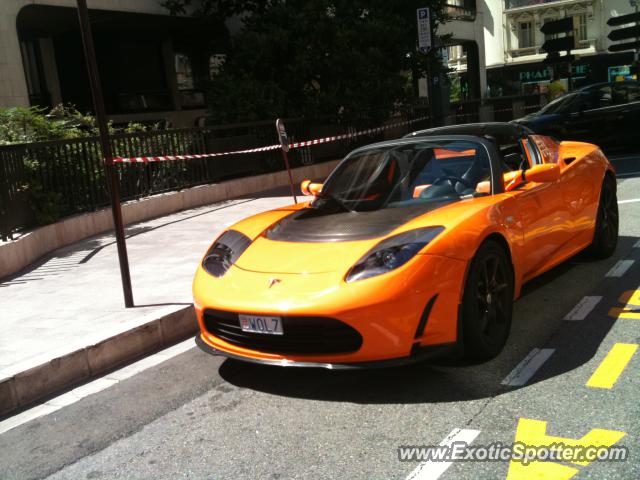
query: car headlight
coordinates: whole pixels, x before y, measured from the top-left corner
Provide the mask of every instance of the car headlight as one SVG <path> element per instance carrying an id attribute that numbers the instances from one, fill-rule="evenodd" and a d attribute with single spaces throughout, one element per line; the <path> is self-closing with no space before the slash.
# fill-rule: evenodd
<path id="1" fill-rule="evenodd" d="M 418 229 L 405 232 L 383 240 L 360 259 L 349 272 L 346 277 L 346 282 L 352 282 L 383 274 L 393 270 L 403 265 L 413 257 L 425 246 L 444 230 L 444 227 L 437 226 Z"/>
<path id="2" fill-rule="evenodd" d="M 228 230 L 221 235 L 214 243 L 205 256 L 202 262 L 203 268 L 210 274 L 216 277 L 222 277 L 226 272 L 235 262 L 251 243 L 250 239 L 242 233 L 232 230 Z"/>

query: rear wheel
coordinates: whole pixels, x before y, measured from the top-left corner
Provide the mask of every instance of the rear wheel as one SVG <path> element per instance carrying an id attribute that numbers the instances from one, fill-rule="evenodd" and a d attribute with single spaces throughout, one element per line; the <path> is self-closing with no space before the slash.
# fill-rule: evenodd
<path id="1" fill-rule="evenodd" d="M 472 260 L 464 291 L 462 306 L 462 321 L 464 348 L 465 356 L 474 359 L 485 360 L 495 357 L 503 348 L 508 338 L 511 326 L 513 302 L 513 279 L 511 263 L 502 246 L 493 240 L 489 240 L 482 245 Z"/>
<path id="2" fill-rule="evenodd" d="M 615 180 L 611 176 L 606 176 L 603 182 L 600 195 L 600 199 L 597 213 L 594 239 L 590 248 L 590 253 L 597 258 L 606 258 L 612 255 L 616 248 L 618 239 L 618 233 L 619 219 Z"/>

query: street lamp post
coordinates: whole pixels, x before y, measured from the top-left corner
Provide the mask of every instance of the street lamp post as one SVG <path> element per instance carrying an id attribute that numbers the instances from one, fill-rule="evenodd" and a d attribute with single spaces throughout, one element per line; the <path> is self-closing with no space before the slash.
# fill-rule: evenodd
<path id="1" fill-rule="evenodd" d="M 119 263 L 125 305 L 128 309 L 134 306 L 128 259 L 119 192 L 119 181 L 113 160 L 113 156 L 109 137 L 108 126 L 95 53 L 91 28 L 86 0 L 77 0 L 80 28 L 89 79 L 102 152 L 104 157 L 104 166 L 109 189 L 111 206 L 115 230 Z"/>

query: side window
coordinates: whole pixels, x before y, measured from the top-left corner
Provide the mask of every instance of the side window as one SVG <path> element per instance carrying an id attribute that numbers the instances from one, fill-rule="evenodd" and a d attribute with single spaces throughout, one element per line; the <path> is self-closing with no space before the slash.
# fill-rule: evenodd
<path id="1" fill-rule="evenodd" d="M 532 135 L 528 138 L 536 145 L 537 149 L 540 154 L 542 162 L 540 162 L 546 164 L 549 163 L 557 163 L 558 157 L 558 143 L 553 139 L 549 137 L 537 135 Z"/>
<path id="2" fill-rule="evenodd" d="M 524 139 L 522 142 L 527 157 L 528 163 L 525 167 L 525 169 L 529 168 L 529 167 L 534 165 L 540 163 L 537 152 L 531 141 L 528 139 Z"/>
<path id="3" fill-rule="evenodd" d="M 612 88 L 609 86 L 603 86 L 597 90 L 597 108 L 601 108 L 608 107 L 613 105 L 612 94 Z"/>
<path id="4" fill-rule="evenodd" d="M 626 85 L 622 84 L 614 84 L 612 91 L 612 103 L 615 105 L 620 105 L 625 104 L 629 102 L 628 97 L 628 90 Z"/>
<path id="5" fill-rule="evenodd" d="M 589 110 L 593 109 L 598 108 L 599 104 L 599 92 L 591 92 L 582 96 L 582 110 Z"/>
<path id="6" fill-rule="evenodd" d="M 502 163 L 501 161 L 503 171 L 508 171 L 519 170 L 528 168 L 528 160 L 522 145 L 514 135 L 505 134 L 501 135 L 499 134 L 495 137 Z"/>
<path id="7" fill-rule="evenodd" d="M 640 101 L 640 83 L 631 83 L 627 85 L 628 101 L 629 102 L 636 102 Z"/>

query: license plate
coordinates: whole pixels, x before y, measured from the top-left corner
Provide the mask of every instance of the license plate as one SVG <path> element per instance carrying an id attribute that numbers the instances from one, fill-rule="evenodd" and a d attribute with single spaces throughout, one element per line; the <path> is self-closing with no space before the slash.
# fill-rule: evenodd
<path id="1" fill-rule="evenodd" d="M 244 315 L 240 314 L 239 318 L 242 331 L 257 333 L 275 335 L 283 335 L 282 321 L 281 317 L 263 316 Z"/>

